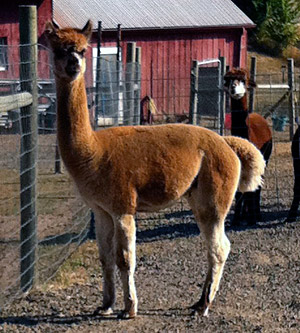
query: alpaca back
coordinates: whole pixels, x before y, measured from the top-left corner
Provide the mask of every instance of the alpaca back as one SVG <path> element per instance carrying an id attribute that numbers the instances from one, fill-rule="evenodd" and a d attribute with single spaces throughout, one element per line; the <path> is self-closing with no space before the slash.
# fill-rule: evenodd
<path id="1" fill-rule="evenodd" d="M 249 140 L 259 149 L 261 149 L 265 143 L 269 142 L 272 138 L 272 133 L 267 121 L 264 117 L 257 113 L 250 113 L 246 121 L 247 125 L 249 129 Z"/>

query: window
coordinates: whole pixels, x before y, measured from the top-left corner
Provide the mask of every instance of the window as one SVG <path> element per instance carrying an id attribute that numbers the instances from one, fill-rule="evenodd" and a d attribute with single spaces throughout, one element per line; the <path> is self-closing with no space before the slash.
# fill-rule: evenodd
<path id="1" fill-rule="evenodd" d="M 7 38 L 5 37 L 0 37 L 0 71 L 4 71 L 8 69 L 8 53 Z"/>

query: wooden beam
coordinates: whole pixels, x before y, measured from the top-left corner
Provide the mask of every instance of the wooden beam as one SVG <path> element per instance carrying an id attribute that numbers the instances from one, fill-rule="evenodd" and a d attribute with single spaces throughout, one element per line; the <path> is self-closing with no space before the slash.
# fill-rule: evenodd
<path id="1" fill-rule="evenodd" d="M 25 93 L 21 93 L 5 96 L 0 96 L 0 112 L 3 112 L 17 109 L 23 107 L 31 105 L 33 100 L 32 95 L 28 92 L 23 92 Z"/>

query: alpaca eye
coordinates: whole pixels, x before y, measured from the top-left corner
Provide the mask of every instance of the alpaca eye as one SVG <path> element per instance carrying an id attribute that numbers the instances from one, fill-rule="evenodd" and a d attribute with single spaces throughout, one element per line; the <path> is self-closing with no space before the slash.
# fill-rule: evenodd
<path id="1" fill-rule="evenodd" d="M 66 56 L 68 52 L 69 51 L 65 48 L 59 48 L 55 50 L 54 49 L 54 53 L 57 58 L 62 58 Z"/>

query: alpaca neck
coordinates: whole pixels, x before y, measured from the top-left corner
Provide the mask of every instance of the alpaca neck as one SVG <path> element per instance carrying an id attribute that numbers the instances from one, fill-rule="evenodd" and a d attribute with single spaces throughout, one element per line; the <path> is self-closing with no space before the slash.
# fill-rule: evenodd
<path id="1" fill-rule="evenodd" d="M 249 135 L 248 132 L 248 128 L 246 122 L 248 115 L 247 100 L 247 96 L 245 95 L 244 97 L 238 100 L 231 98 L 231 117 L 232 121 L 231 134 L 235 136 L 237 136 L 248 139 Z"/>
<path id="2" fill-rule="evenodd" d="M 247 101 L 247 97 L 245 94 L 241 99 L 237 99 L 231 98 L 231 110 L 234 111 L 243 111 L 248 112 Z"/>
<path id="3" fill-rule="evenodd" d="M 65 164 L 76 165 L 76 162 L 80 163 L 90 159 L 92 153 L 93 131 L 90 123 L 87 102 L 84 77 L 82 76 L 72 82 L 67 82 L 56 77 L 57 95 L 57 133 L 60 151 Z"/>

